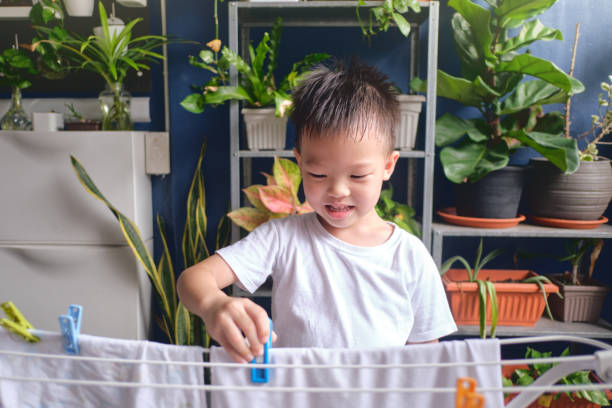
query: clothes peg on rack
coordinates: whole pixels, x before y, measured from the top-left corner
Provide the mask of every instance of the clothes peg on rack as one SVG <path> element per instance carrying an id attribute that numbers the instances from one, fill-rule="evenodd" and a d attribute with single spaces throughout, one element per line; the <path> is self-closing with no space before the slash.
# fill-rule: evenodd
<path id="1" fill-rule="evenodd" d="M 251 381 L 255 383 L 267 383 L 269 380 L 269 368 L 257 368 L 253 367 L 255 368 L 251 368 Z M 273 323 L 270 318 L 270 329 L 268 341 L 264 345 L 264 349 L 263 360 L 260 356 L 259 360 L 257 357 L 252 360 L 251 363 L 255 363 L 260 364 L 260 363 L 267 364 L 269 363 L 269 350 L 272 346 L 272 341 Z"/>
<path id="2" fill-rule="evenodd" d="M 59 320 L 61 333 L 64 340 L 64 344 L 66 352 L 72 354 L 78 354 L 79 350 L 78 337 L 80 333 L 82 314 L 82 306 L 71 304 L 68 309 L 68 314 L 62 315 L 59 316 Z"/>
<path id="3" fill-rule="evenodd" d="M 476 393 L 476 389 L 477 383 L 475 379 L 470 377 L 460 377 L 457 381 L 456 404 L 456 408 L 484 408 L 485 399 L 483 395 Z"/>
<path id="4" fill-rule="evenodd" d="M 1 304 L 0 306 L 8 317 L 0 319 L 0 326 L 4 327 L 8 330 L 23 337 L 26 341 L 34 343 L 39 341 L 38 337 L 28 331 L 34 328 L 13 303 L 8 301 Z"/>

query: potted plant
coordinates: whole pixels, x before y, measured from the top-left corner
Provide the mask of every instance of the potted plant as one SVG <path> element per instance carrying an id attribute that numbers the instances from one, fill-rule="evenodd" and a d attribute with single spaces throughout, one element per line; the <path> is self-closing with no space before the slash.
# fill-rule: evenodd
<path id="1" fill-rule="evenodd" d="M 561 114 L 543 112 L 542 106 L 566 101 L 568 95 L 584 91 L 582 83 L 567 74 L 550 61 L 517 51 L 539 40 L 563 39 L 560 31 L 543 25 L 539 20 L 533 18 L 553 5 L 556 1 L 536 2 L 529 0 L 509 0 L 487 1 L 485 6 L 470 0 L 450 0 L 448 4 L 456 11 L 452 18 L 453 35 L 462 68 L 461 76 L 453 76 L 439 69 L 437 76 L 437 95 L 455 100 L 480 112 L 480 118 L 463 119 L 447 112 L 436 121 L 436 145 L 441 147 L 440 158 L 446 177 L 457 185 L 457 213 L 461 216 L 492 218 L 516 218 L 524 174 L 521 167 L 508 166 L 510 155 L 520 146 L 531 147 L 564 172 L 574 172 L 579 164 L 576 141 L 563 138 Z M 411 84 L 414 90 L 426 91 L 426 84 L 416 77 Z M 504 185 L 514 185 L 508 192 L 503 189 Z M 489 206 L 484 200 L 496 200 Z"/>
<path id="2" fill-rule="evenodd" d="M 572 266 L 572 272 L 567 271 L 562 274 L 550 276 L 551 280 L 560 287 L 564 299 L 552 299 L 550 304 L 553 314 L 556 318 L 565 322 L 598 322 L 605 298 L 610 288 L 593 279 L 594 268 L 603 246 L 603 239 L 570 239 L 566 244 L 566 256 L 560 258 L 559 261 L 569 261 Z M 580 271 L 588 263 L 588 272 L 580 274 Z M 589 258 L 584 257 L 590 252 Z M 588 262 L 583 261 L 588 258 Z"/>
<path id="3" fill-rule="evenodd" d="M 415 210 L 407 204 L 403 204 L 395 201 L 392 199 L 393 193 L 393 188 L 390 182 L 388 184 L 388 188 L 382 190 L 379 200 L 375 206 L 375 210 L 382 219 L 393 222 L 401 228 L 414 235 L 420 238 L 421 234 L 420 226 L 414 218 L 415 214 Z"/>
<path id="4" fill-rule="evenodd" d="M 550 393 L 545 394 L 528 406 L 531 408 L 548 407 L 553 408 L 571 407 L 586 408 L 592 408 L 610 405 L 609 399 L 612 395 L 611 391 L 591 390 L 581 390 L 581 391 L 550 394 Z M 527 386 L 531 384 L 544 373 L 555 365 L 551 363 L 533 363 L 533 364 L 517 366 L 502 366 L 502 382 L 504 387 L 519 386 Z M 567 385 L 584 384 L 591 384 L 595 382 L 600 382 L 593 372 L 585 370 L 579 370 L 562 378 L 558 383 Z M 525 359 L 547 358 L 552 356 L 552 352 L 540 352 L 528 346 L 525 355 Z M 569 348 L 565 348 L 561 354 L 562 357 L 570 355 Z M 514 398 L 514 395 L 508 394 L 505 399 L 506 404 Z"/>
<path id="5" fill-rule="evenodd" d="M 370 7 L 368 14 L 368 23 L 364 25 L 359 12 L 359 7 L 365 5 L 364 0 L 359 0 L 356 9 L 356 13 L 360 26 L 363 35 L 369 38 L 382 31 L 386 32 L 391 25 L 391 23 L 395 23 L 403 36 L 408 37 L 411 31 L 410 25 L 403 15 L 410 10 L 418 14 L 421 9 L 418 0 L 384 0 L 380 6 Z"/>
<path id="6" fill-rule="evenodd" d="M 544 309 L 552 319 L 547 298 L 549 293 L 558 293 L 559 289 L 546 277 L 529 270 L 516 270 L 482 269 L 487 263 L 502 253 L 502 249 L 496 249 L 483 257 L 483 239 L 481 238 L 477 251 L 473 269 L 463 256 L 454 256 L 445 261 L 441 267 L 440 271 L 452 314 L 457 324 L 480 324 L 480 337 L 486 338 L 485 324 L 491 324 L 490 336 L 494 337 L 497 324 L 515 326 L 534 326 L 541 316 Z M 466 269 L 450 269 L 453 264 L 458 261 L 462 263 Z M 486 298 L 490 299 L 489 305 Z"/>
<path id="7" fill-rule="evenodd" d="M 212 49 L 200 51 L 199 58 L 190 55 L 189 61 L 191 65 L 208 70 L 215 75 L 201 87 L 196 87 L 198 91 L 187 96 L 180 104 L 187 110 L 194 113 L 202 113 L 207 105 L 217 106 L 229 100 L 237 100 L 244 101 L 247 107 L 241 110 L 246 124 L 248 148 L 253 150 L 268 149 L 276 150 L 284 149 L 287 118 L 292 105 L 290 92 L 305 75 L 311 66 L 328 58 L 329 54 L 321 53 L 309 54 L 302 60 L 293 64 L 291 71 L 278 83 L 274 77 L 274 71 L 277 67 L 278 49 L 280 43 L 282 19 L 277 17 L 270 33 L 264 33 L 263 37 L 255 48 L 249 45 L 250 64 L 225 46 L 221 50 L 221 58 L 216 57 L 222 43 L 217 39 L 206 44 Z M 229 85 L 229 66 L 235 67 L 239 74 L 238 86 Z"/>
<path id="8" fill-rule="evenodd" d="M 12 102 L 9 109 L 0 120 L 0 129 L 5 130 L 30 130 L 32 126 L 30 118 L 21 105 L 21 89 L 31 86 L 30 78 L 38 73 L 29 55 L 26 51 L 16 48 L 4 49 L 0 55 L 0 88 L 7 87 L 11 89 L 12 93 Z"/>
<path id="9" fill-rule="evenodd" d="M 530 161 L 532 168 L 526 190 L 529 207 L 529 215 L 534 222 L 542 224 L 568 228 L 593 228 L 608 220 L 603 215 L 612 197 L 612 169 L 610 159 L 600 156 L 596 145 L 605 143 L 604 138 L 612 132 L 612 74 L 607 82 L 601 82 L 602 93 L 598 96 L 599 113 L 592 116 L 593 124 L 591 129 L 576 138 L 579 139 L 588 138 L 587 145 L 580 153 L 580 160 L 578 170 L 571 174 L 564 174 L 544 160 L 535 158 Z M 566 137 L 570 139 L 570 129 L 569 120 L 566 120 Z"/>
<path id="10" fill-rule="evenodd" d="M 301 182 L 301 176 L 298 166 L 291 160 L 275 157 L 272 175 L 263 173 L 267 181 L 267 185 L 255 184 L 243 189 L 244 193 L 253 207 L 244 207 L 234 210 L 226 215 L 239 226 L 249 232 L 270 219 L 286 217 L 291 214 L 300 214 L 314 211 L 307 202 L 300 203 L 298 193 Z"/>
<path id="11" fill-rule="evenodd" d="M 158 215 L 156 219 L 162 243 L 162 252 L 158 265 L 156 265 L 141 236 L 137 226 L 104 197 L 79 161 L 71 155 L 72 166 L 80 182 L 87 191 L 106 205 L 117 219 L 124 236 L 135 256 L 143 266 L 154 290 L 154 295 L 161 311 L 156 320 L 170 343 L 181 345 L 196 345 L 206 347 L 210 346 L 210 339 L 200 318 L 188 311 L 177 298 L 175 286 L 175 269 L 181 265 L 173 263 L 167 241 L 165 223 L 162 217 Z M 208 257 L 210 253 L 205 241 L 207 230 L 204 185 L 201 169 L 206 149 L 206 142 L 202 147 L 187 198 L 187 215 L 182 241 L 183 267 L 189 267 Z M 229 223 L 224 216 L 218 225 L 216 244 L 217 249 L 229 244 Z"/>
<path id="12" fill-rule="evenodd" d="M 132 130 L 133 126 L 130 116 L 130 108 L 131 96 L 123 87 L 125 77 L 129 70 L 149 70 L 149 62 L 163 59 L 163 56 L 152 50 L 170 42 L 166 36 L 150 35 L 134 37 L 132 32 L 135 25 L 143 19 L 139 18 L 129 21 L 118 34 L 110 34 L 107 14 L 103 4 L 99 2 L 100 23 L 103 35 L 91 35 L 85 38 L 65 30 L 56 30 L 52 28 L 36 24 L 35 29 L 47 37 L 32 44 L 32 49 L 36 50 L 45 44 L 49 44 L 67 51 L 65 54 L 72 64 L 71 69 L 83 69 L 91 71 L 101 76 L 106 83 L 106 88 L 99 96 L 102 113 L 102 130 Z M 43 15 L 42 6 L 40 2 L 33 7 L 32 13 Z"/>

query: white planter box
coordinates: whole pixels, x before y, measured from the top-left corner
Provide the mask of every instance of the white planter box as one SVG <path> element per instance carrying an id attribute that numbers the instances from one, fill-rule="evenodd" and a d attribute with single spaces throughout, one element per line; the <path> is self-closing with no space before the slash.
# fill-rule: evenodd
<path id="1" fill-rule="evenodd" d="M 0 231 L 0 242 L 41 243 L 79 243 L 124 245 L 125 241 L 115 218 L 104 204 L 89 194 L 80 183 L 70 164 L 70 154 L 79 159 L 106 198 L 137 225 L 145 240 L 153 237 L 151 185 L 149 176 L 145 174 L 145 132 L 71 132 L 67 131 L 49 132 L 1 131 L 0 136 L 0 211 L 2 215 L 2 227 Z"/>
<path id="2" fill-rule="evenodd" d="M 274 115 L 274 108 L 263 108 L 257 109 L 245 108 L 241 110 L 246 126 L 247 144 L 249 150 L 285 150 L 286 136 L 287 116 L 279 118 Z"/>
<path id="3" fill-rule="evenodd" d="M 419 95 L 398 95 L 397 99 L 400 104 L 400 119 L 398 125 L 395 130 L 394 136 L 395 142 L 395 148 L 401 150 L 413 150 L 415 145 L 418 122 L 420 111 L 421 113 L 422 103 L 426 100 L 425 96 Z"/>
<path id="4" fill-rule="evenodd" d="M 67 12 L 69 16 L 78 17 L 88 17 L 93 15 L 94 5 L 94 0 L 64 0 L 64 4 Z"/>
<path id="5" fill-rule="evenodd" d="M 58 316 L 67 313 L 69 304 L 83 305 L 82 333 L 108 337 L 134 339 L 146 339 L 150 320 L 150 283 L 128 246 L 100 246 L 0 245 L 0 302 L 11 301 L 20 309 L 35 328 L 59 332 Z M 152 240 L 148 240 L 148 246 L 152 248 Z"/>

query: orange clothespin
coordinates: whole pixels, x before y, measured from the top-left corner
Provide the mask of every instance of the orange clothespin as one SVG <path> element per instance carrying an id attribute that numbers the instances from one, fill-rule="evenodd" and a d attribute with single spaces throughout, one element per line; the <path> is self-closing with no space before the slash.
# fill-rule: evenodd
<path id="1" fill-rule="evenodd" d="M 484 408 L 485 399 L 483 395 L 476 393 L 476 388 L 477 384 L 476 380 L 470 377 L 460 377 L 457 381 L 456 404 L 456 408 Z"/>

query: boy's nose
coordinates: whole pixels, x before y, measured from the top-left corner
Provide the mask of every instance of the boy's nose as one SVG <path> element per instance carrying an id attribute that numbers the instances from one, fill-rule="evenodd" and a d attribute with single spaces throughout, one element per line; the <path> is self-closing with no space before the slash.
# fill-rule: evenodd
<path id="1" fill-rule="evenodd" d="M 348 196 L 350 193 L 350 191 L 347 184 L 342 180 L 332 180 L 329 186 L 328 191 L 328 195 L 335 198 Z"/>

